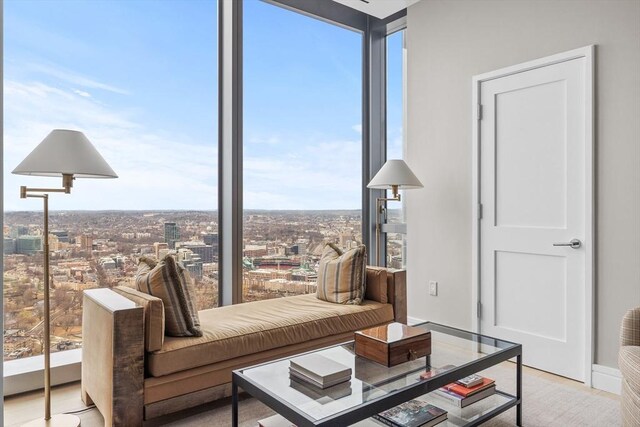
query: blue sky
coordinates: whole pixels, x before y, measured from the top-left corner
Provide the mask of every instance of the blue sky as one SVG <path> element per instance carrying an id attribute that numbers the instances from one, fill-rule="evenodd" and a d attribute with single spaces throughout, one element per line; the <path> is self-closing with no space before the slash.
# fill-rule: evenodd
<path id="1" fill-rule="evenodd" d="M 217 209 L 217 54 L 216 3 L 210 0 L 150 1 L 53 1 L 5 0 L 4 5 L 4 210 L 40 210 L 39 201 L 18 199 L 18 186 L 58 186 L 56 180 L 13 175 L 9 173 L 54 127 L 83 130 L 120 177 L 115 180 L 76 180 L 72 196 L 57 195 L 51 202 L 52 209 Z M 360 208 L 361 157 L 361 36 L 356 33 L 255 0 L 246 0 L 244 20 L 244 164 L 245 207 L 260 209 L 339 209 Z M 389 138 L 391 151 L 401 146 L 401 102 L 399 57 L 401 36 L 390 38 Z"/>

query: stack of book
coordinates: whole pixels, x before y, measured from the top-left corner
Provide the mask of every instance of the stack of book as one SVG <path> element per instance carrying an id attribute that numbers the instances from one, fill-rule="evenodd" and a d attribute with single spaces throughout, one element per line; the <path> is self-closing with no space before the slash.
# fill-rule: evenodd
<path id="1" fill-rule="evenodd" d="M 291 380 L 316 387 L 320 389 L 325 389 L 351 380 L 352 369 L 336 361 L 315 353 L 309 354 L 291 359 L 289 370 Z"/>
<path id="2" fill-rule="evenodd" d="M 495 394 L 496 389 L 494 380 L 477 375 L 473 375 L 447 385 L 433 392 L 433 395 L 440 399 L 444 399 L 451 404 L 460 408 L 463 408 L 492 395 Z"/>
<path id="3" fill-rule="evenodd" d="M 295 390 L 305 395 L 320 404 L 325 404 L 342 398 L 352 394 L 351 382 L 347 381 L 324 389 L 319 388 L 318 386 L 312 385 L 305 381 L 301 381 L 295 377 L 291 376 L 290 381 L 290 387 Z"/>
<path id="4" fill-rule="evenodd" d="M 387 425 L 394 427 L 432 427 L 446 420 L 447 418 L 447 411 L 423 401 L 417 400 L 411 400 L 374 416 L 375 419 Z"/>

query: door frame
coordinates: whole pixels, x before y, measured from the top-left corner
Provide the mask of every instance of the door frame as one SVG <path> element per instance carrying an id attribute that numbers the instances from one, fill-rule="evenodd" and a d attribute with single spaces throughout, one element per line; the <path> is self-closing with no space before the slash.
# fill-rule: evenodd
<path id="1" fill-rule="evenodd" d="M 585 87 L 585 232 L 584 240 L 589 243 L 584 245 L 585 255 L 585 331 L 584 344 L 585 369 L 584 382 L 586 386 L 592 387 L 592 368 L 594 360 L 594 334 L 595 330 L 594 323 L 595 259 L 595 194 L 594 175 L 595 167 L 594 144 L 595 137 L 594 118 L 595 44 L 484 73 L 472 77 L 472 193 L 472 278 L 471 282 L 472 302 L 472 326 L 474 331 L 480 333 L 480 323 L 479 318 L 481 310 L 480 268 L 481 244 L 480 174 L 480 144 L 481 108 L 479 103 L 481 84 L 487 81 L 523 72 L 580 58 L 584 58 L 586 62 L 584 81 Z"/>

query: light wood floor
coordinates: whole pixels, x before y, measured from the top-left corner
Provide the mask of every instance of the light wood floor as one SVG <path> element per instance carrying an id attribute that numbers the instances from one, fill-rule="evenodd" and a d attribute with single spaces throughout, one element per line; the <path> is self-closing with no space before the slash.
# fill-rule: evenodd
<path id="1" fill-rule="evenodd" d="M 42 390 L 9 397 L 4 399 L 4 426 L 9 427 L 18 426 L 28 421 L 43 416 L 43 395 Z M 523 372 L 523 378 L 541 378 L 565 388 L 569 391 L 576 392 L 585 397 L 592 396 L 600 396 L 610 401 L 612 405 L 618 405 L 619 397 L 613 394 L 598 390 L 587 388 L 581 383 L 541 371 L 524 367 Z M 80 382 L 55 387 L 52 391 L 52 413 L 57 413 L 81 410 L 86 409 L 80 398 Z M 88 413 L 83 413 L 83 427 L 98 427 L 103 421 L 97 410 L 93 409 L 91 416 L 87 417 Z"/>

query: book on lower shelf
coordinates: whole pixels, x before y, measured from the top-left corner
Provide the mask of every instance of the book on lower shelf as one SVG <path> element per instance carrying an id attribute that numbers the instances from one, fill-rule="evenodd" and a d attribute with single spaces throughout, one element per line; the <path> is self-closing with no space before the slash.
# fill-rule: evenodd
<path id="1" fill-rule="evenodd" d="M 455 426 L 464 425 L 471 420 L 475 420 L 504 403 L 508 399 L 499 397 L 499 395 L 495 394 L 465 407 L 458 407 L 447 403 L 443 400 L 433 396 L 433 393 L 426 396 L 427 401 L 437 406 L 439 405 L 448 412 L 448 421 Z"/>
<path id="2" fill-rule="evenodd" d="M 476 385 L 470 387 L 462 385 L 458 383 L 452 383 L 442 387 L 446 390 L 451 391 L 463 397 L 467 397 L 471 396 L 488 388 L 495 385 L 495 380 L 487 378 L 478 376 L 480 379 L 480 383 Z"/>
<path id="3" fill-rule="evenodd" d="M 447 411 L 426 402 L 418 400 L 412 400 L 375 415 L 373 418 L 387 425 L 394 427 L 432 427 L 446 420 L 447 418 Z"/>
<path id="4" fill-rule="evenodd" d="M 315 353 L 312 353 L 291 359 L 289 368 L 290 376 L 320 388 L 324 389 L 349 380 L 351 379 L 352 369 L 340 363 L 323 356 Z"/>
<path id="5" fill-rule="evenodd" d="M 492 385 L 480 391 L 474 393 L 465 397 L 451 390 L 445 388 L 441 388 L 432 392 L 432 395 L 439 399 L 442 399 L 455 406 L 463 408 L 481 400 L 494 394 L 495 394 L 496 390 L 495 384 Z"/>

